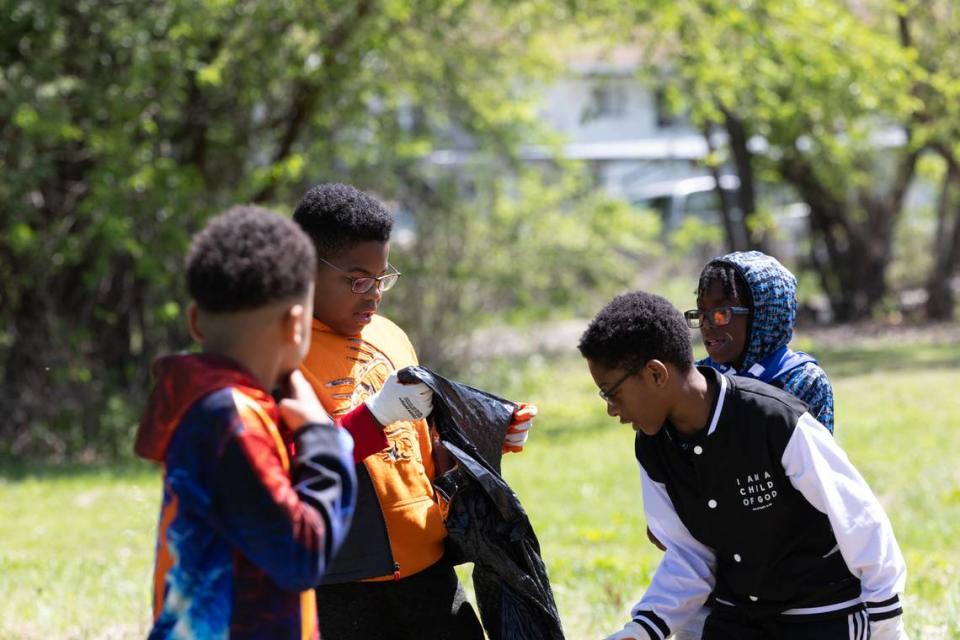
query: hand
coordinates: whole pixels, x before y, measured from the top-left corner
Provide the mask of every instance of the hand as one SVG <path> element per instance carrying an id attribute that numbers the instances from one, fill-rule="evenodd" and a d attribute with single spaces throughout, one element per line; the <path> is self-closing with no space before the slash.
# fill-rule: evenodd
<path id="1" fill-rule="evenodd" d="M 324 409 L 312 387 L 300 371 L 295 369 L 290 375 L 286 385 L 291 396 L 280 401 L 279 409 L 282 420 L 289 428 L 295 431 L 307 424 L 312 423 L 333 425 L 333 421 Z"/>
<path id="2" fill-rule="evenodd" d="M 649 640 L 649 634 L 644 630 L 642 626 L 635 622 L 631 621 L 625 625 L 623 629 L 605 638 L 605 640 Z"/>
<path id="3" fill-rule="evenodd" d="M 386 426 L 398 421 L 415 420 L 424 418 L 431 413 L 433 393 L 425 384 L 421 383 L 404 384 L 398 381 L 397 372 L 392 372 L 378 392 L 365 401 L 368 408 L 375 418 L 381 425 Z"/>
<path id="4" fill-rule="evenodd" d="M 870 638 L 873 640 L 909 640 L 903 625 L 902 614 L 895 617 L 877 621 L 870 621 Z"/>
<path id="5" fill-rule="evenodd" d="M 527 403 L 519 403 L 518 408 L 513 415 L 512 421 L 508 429 L 502 445 L 502 453 L 522 451 L 525 443 L 529 435 L 529 431 L 533 425 L 533 418 L 537 415 L 538 411 L 537 406 Z"/>

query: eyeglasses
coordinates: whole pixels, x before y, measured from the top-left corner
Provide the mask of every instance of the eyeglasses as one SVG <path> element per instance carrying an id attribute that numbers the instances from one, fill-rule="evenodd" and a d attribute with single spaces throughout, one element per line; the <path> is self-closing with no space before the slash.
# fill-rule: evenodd
<path id="1" fill-rule="evenodd" d="M 347 271 L 318 256 L 318 260 L 337 271 L 343 273 L 347 279 L 351 281 L 351 291 L 356 294 L 363 294 L 368 292 L 375 287 L 378 287 L 378 291 L 382 293 L 392 288 L 400 277 L 401 273 L 388 263 L 388 267 L 395 270 L 393 272 L 380 276 L 375 277 L 371 276 L 357 277 L 349 276 Z"/>
<path id="2" fill-rule="evenodd" d="M 750 315 L 751 309 L 745 307 L 733 306 L 724 306 L 708 310 L 702 311 L 698 309 L 690 310 L 684 312 L 684 316 L 689 327 L 694 328 L 701 328 L 705 322 L 714 327 L 720 327 L 729 325 L 735 315 Z"/>
<path id="3" fill-rule="evenodd" d="M 636 367 L 627 371 L 625 375 L 612 385 L 605 390 L 603 389 L 598 390 L 598 394 L 608 405 L 612 405 L 614 401 L 614 396 L 621 385 L 631 376 L 637 373 L 642 367 Z"/>

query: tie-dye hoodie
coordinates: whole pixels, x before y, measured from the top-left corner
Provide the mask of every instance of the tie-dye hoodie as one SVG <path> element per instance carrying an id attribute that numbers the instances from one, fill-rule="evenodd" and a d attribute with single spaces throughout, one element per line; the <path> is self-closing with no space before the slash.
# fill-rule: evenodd
<path id="1" fill-rule="evenodd" d="M 753 301 L 742 301 L 753 309 L 748 331 L 746 351 L 743 363 L 739 370 L 725 364 L 715 363 L 709 357 L 697 363 L 713 367 L 728 375 L 739 375 L 755 378 L 782 388 L 807 404 L 812 415 L 832 432 L 834 427 L 834 411 L 832 387 L 826 374 L 813 357 L 801 352 L 794 352 L 787 347 L 792 337 L 797 308 L 796 278 L 773 257 L 757 251 L 731 253 L 714 259 L 710 262 L 731 264 L 740 273 L 749 288 Z"/>
<path id="2" fill-rule="evenodd" d="M 249 372 L 228 358 L 207 354 L 170 356 L 155 364 L 157 383 L 138 431 L 135 449 L 139 456 L 164 464 L 164 486 L 156 549 L 154 623 L 149 639 L 317 639 L 318 631 L 312 587 L 319 582 L 329 561 L 344 538 L 354 507 L 356 483 L 351 439 L 345 430 L 331 425 L 310 424 L 293 433 L 281 424 L 274 400 Z"/>

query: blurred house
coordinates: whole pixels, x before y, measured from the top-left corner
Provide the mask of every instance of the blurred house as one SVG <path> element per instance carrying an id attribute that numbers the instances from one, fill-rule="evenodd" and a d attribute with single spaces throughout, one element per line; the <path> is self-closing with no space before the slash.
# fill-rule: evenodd
<path id="1" fill-rule="evenodd" d="M 641 78 L 638 73 L 643 63 L 640 50 L 632 47 L 610 50 L 579 49 L 566 57 L 569 72 L 545 90 L 541 112 L 544 122 L 567 139 L 562 154 L 565 158 L 589 163 L 598 185 L 612 195 L 630 198 L 630 192 L 643 185 L 708 175 L 700 163 L 708 151 L 706 141 L 685 115 L 672 112 L 668 104 L 663 80 Z M 545 150 L 530 149 L 527 154 L 530 159 L 545 157 Z"/>
<path id="2" fill-rule="evenodd" d="M 716 180 L 702 162 L 710 151 L 703 132 L 694 127 L 687 114 L 672 109 L 667 98 L 668 69 L 651 67 L 643 58 L 644 52 L 632 47 L 604 48 L 579 47 L 564 54 L 566 71 L 543 90 L 539 113 L 544 125 L 561 139 L 559 147 L 527 147 L 521 150 L 522 157 L 532 163 L 552 163 L 558 153 L 564 159 L 585 163 L 598 188 L 641 209 L 654 211 L 660 216 L 665 236 L 670 236 L 688 220 L 720 230 L 721 207 Z M 760 205 L 772 214 L 776 229 L 768 237 L 768 246 L 788 261 L 800 255 L 807 232 L 808 207 L 780 186 L 758 185 Z M 473 149 L 469 136 L 461 132 L 449 132 L 450 149 L 431 153 L 430 161 L 439 165 L 460 165 L 472 157 Z M 734 221 L 742 215 L 735 205 L 739 180 L 731 168 L 722 167 L 720 186 L 729 196 Z M 709 255 L 726 248 L 723 240 L 705 241 L 704 251 Z M 716 149 L 724 146 L 726 134 L 717 132 L 711 142 Z M 765 142 L 758 139 L 750 142 L 760 150 Z M 746 238 L 736 238 L 736 246 L 746 246 Z"/>

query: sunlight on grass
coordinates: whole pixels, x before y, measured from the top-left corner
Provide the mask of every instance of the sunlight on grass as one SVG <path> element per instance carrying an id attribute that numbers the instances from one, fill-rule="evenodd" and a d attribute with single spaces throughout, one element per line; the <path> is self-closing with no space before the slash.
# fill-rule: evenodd
<path id="1" fill-rule="evenodd" d="M 3 510 L 0 531 L 0 638 L 49 639 L 146 637 L 153 556 L 153 537 L 160 487 L 157 473 L 143 472 L 119 475 L 94 472 L 29 476 L 16 481 L 0 479 L 0 504 Z"/>
<path id="2" fill-rule="evenodd" d="M 542 411 L 525 452 L 505 457 L 503 473 L 521 498 L 536 528 L 568 637 L 574 640 L 600 637 L 622 626 L 634 601 L 640 597 L 661 555 L 646 539 L 632 431 L 607 417 L 583 362 L 573 355 L 553 362 L 537 358 L 499 362 L 467 381 L 502 395 L 535 402 Z M 155 520 L 160 491 L 158 472 L 145 465 L 107 471 L 30 469 L 19 464 L 16 471 L 0 468 L 0 639 L 145 637 L 148 623 Z M 960 362 L 958 345 L 933 345 L 912 351 L 908 344 L 867 350 L 821 350 L 822 360 L 834 380 L 837 400 L 837 437 L 887 508 L 908 562 L 907 626 L 912 638 L 923 640 L 960 637 L 960 437 L 960 368 L 944 364 Z"/>

